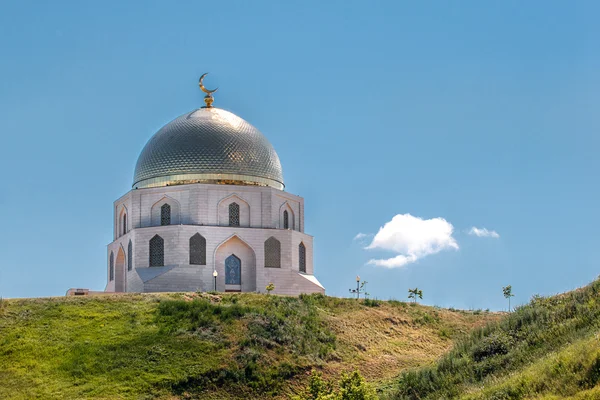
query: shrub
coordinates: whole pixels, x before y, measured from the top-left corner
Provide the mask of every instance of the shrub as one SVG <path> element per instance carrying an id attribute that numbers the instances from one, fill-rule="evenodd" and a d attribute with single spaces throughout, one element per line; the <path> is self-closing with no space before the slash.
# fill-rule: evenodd
<path id="1" fill-rule="evenodd" d="M 373 389 L 365 380 L 358 371 L 355 371 L 350 374 L 343 374 L 339 384 L 340 388 L 337 397 L 340 400 L 376 400 L 377 397 Z"/>
<path id="2" fill-rule="evenodd" d="M 485 337 L 478 343 L 474 347 L 472 353 L 472 357 L 477 363 L 489 357 L 507 354 L 513 342 L 511 337 L 503 332 L 494 332 L 491 336 Z"/>
<path id="3" fill-rule="evenodd" d="M 307 387 L 301 395 L 294 397 L 294 400 L 377 400 L 378 398 L 374 390 L 364 379 L 358 371 L 347 374 L 343 372 L 338 384 L 338 388 L 333 390 L 333 385 L 329 382 L 324 381 L 321 374 L 313 371 L 309 383 Z"/>
<path id="4" fill-rule="evenodd" d="M 595 360 L 587 371 L 585 379 L 582 383 L 582 386 L 587 389 L 590 389 L 596 386 L 600 381 L 600 356 L 597 356 Z"/>
<path id="5" fill-rule="evenodd" d="M 381 303 L 379 300 L 375 299 L 364 298 L 363 303 L 365 306 L 372 307 L 379 307 Z"/>

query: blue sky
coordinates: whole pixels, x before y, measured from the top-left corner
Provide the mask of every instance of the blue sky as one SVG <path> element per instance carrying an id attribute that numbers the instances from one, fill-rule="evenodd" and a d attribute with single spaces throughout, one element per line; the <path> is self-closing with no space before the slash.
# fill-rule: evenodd
<path id="1" fill-rule="evenodd" d="M 283 163 L 286 190 L 306 198 L 306 231 L 315 236 L 315 273 L 332 295 L 347 296 L 357 273 L 368 282 L 368 290 L 374 297 L 405 299 L 409 286 L 422 288 L 426 305 L 500 309 L 506 306 L 501 287 L 512 284 L 516 303 L 526 302 L 534 294 L 548 295 L 581 286 L 599 275 L 600 190 L 598 186 L 600 135 L 600 27 L 597 23 L 600 7 L 597 2 L 508 1 L 500 2 L 353 2 L 349 1 L 255 2 L 50 2 L 1 1 L 0 8 L 0 132 L 2 139 L 0 202 L 2 213 L 0 276 L 0 297 L 60 296 L 70 287 L 105 288 L 106 245 L 112 240 L 112 202 L 130 189 L 135 163 L 143 145 L 157 129 L 177 116 L 202 105 L 202 95 L 196 85 L 199 74 L 210 72 L 206 85 L 220 87 L 215 105 L 234 112 L 260 129 L 271 140 Z M 374 265 L 368 260 L 387 260 L 402 254 L 412 261 L 394 269 Z M 499 238 L 468 235 L 472 226 L 497 231 Z M 359 233 L 374 235 L 390 221 L 382 235 L 352 239 Z"/>

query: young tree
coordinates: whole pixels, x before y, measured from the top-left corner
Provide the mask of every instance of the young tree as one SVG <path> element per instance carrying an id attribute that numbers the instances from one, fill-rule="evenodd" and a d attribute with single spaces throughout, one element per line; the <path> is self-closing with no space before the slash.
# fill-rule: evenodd
<path id="1" fill-rule="evenodd" d="M 408 290 L 409 294 L 408 297 L 409 299 L 413 299 L 413 301 L 416 305 L 417 298 L 422 299 L 422 290 L 421 290 L 417 288 L 413 288 L 415 289 L 410 289 Z"/>
<path id="2" fill-rule="evenodd" d="M 513 286 L 509 285 L 502 288 L 504 297 L 508 299 L 508 310 L 510 313 L 511 309 L 510 302 L 510 298 L 514 296 L 514 294 L 512 294 L 512 287 Z"/>
<path id="3" fill-rule="evenodd" d="M 269 293 L 275 289 L 275 285 L 271 282 L 266 286 L 265 290 L 267 291 L 267 294 L 271 294 Z"/>
<path id="4" fill-rule="evenodd" d="M 362 281 L 360 286 L 360 290 L 364 295 L 365 299 L 366 297 L 367 299 L 370 294 L 367 292 L 366 291 L 366 284 L 369 282 L 365 281 Z"/>

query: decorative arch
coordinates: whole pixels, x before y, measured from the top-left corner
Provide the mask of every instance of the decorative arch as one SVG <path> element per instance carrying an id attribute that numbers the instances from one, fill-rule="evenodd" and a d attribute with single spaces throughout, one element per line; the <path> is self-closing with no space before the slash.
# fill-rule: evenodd
<path id="1" fill-rule="evenodd" d="M 198 233 L 189 238 L 189 263 L 192 265 L 206 265 L 206 240 L 203 236 Z"/>
<path id="2" fill-rule="evenodd" d="M 151 206 L 151 226 L 174 225 L 179 224 L 181 219 L 180 212 L 180 205 L 178 201 L 168 196 L 165 196 Z M 168 216 L 168 219 L 164 219 Z"/>
<path id="3" fill-rule="evenodd" d="M 280 206 L 279 216 L 280 214 L 279 221 L 279 227 L 282 229 L 289 229 L 294 230 L 296 229 L 295 218 L 295 213 L 290 205 L 287 201 Z"/>
<path id="4" fill-rule="evenodd" d="M 217 208 L 217 218 L 219 226 L 250 227 L 250 207 L 248 202 L 236 194 L 232 194 L 219 201 Z"/>
<path id="5" fill-rule="evenodd" d="M 265 263 L 265 267 L 276 268 L 281 268 L 281 242 L 274 237 L 270 237 L 265 241 L 264 245 Z"/>
<path id="6" fill-rule="evenodd" d="M 160 235 L 155 235 L 149 242 L 149 266 L 152 267 L 164 266 L 164 240 Z"/>
<path id="7" fill-rule="evenodd" d="M 256 291 L 256 258 L 255 253 L 251 246 L 237 235 L 233 235 L 217 246 L 214 252 L 214 266 L 218 274 L 217 279 L 217 290 L 222 291 L 236 291 L 251 292 Z M 240 285 L 226 284 L 226 261 L 232 254 L 240 260 Z"/>
<path id="8" fill-rule="evenodd" d="M 302 241 L 299 245 L 299 272 L 306 273 L 306 248 L 303 242 Z"/>

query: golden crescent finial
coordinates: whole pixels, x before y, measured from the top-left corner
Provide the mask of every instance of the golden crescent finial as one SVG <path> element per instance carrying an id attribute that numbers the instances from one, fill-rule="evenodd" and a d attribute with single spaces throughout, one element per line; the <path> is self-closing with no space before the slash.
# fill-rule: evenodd
<path id="1" fill-rule="evenodd" d="M 205 73 L 200 77 L 199 82 L 199 86 L 202 91 L 208 94 L 210 94 L 214 93 L 218 91 L 218 88 L 211 90 L 208 89 L 204 86 L 203 81 L 203 80 L 208 73 Z"/>
<path id="2" fill-rule="evenodd" d="M 206 104 L 206 108 L 211 108 L 213 103 L 214 99 L 212 95 L 214 93 L 218 90 L 218 88 L 211 90 L 207 89 L 203 84 L 203 80 L 208 73 L 205 73 L 200 77 L 199 82 L 199 86 L 202 91 L 206 93 L 204 100 Z"/>

